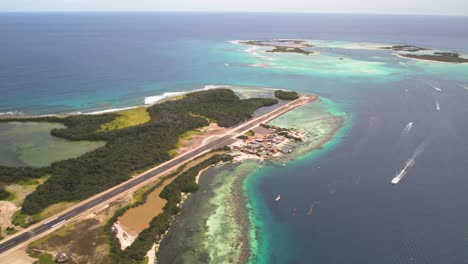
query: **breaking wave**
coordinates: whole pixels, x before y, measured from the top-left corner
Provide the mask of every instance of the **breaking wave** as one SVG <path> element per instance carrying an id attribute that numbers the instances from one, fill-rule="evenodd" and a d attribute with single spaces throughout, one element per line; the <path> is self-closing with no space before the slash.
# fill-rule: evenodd
<path id="1" fill-rule="evenodd" d="M 23 116 L 24 114 L 23 112 L 17 111 L 9 111 L 7 112 L 0 112 L 0 116 Z"/>

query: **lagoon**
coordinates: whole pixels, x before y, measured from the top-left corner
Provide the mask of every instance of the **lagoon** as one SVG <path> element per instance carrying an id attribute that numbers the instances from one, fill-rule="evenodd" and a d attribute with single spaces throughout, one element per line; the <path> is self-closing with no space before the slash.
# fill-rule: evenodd
<path id="1" fill-rule="evenodd" d="M 0 123 L 0 144 L 3 148 L 0 148 L 0 165 L 5 166 L 23 166 L 40 167 L 47 166 L 56 161 L 77 157 L 105 145 L 105 142 L 89 141 L 72 141 L 52 136 L 50 133 L 51 129 L 64 128 L 65 126 L 56 123 L 22 122 L 10 122 L 8 123 Z"/>

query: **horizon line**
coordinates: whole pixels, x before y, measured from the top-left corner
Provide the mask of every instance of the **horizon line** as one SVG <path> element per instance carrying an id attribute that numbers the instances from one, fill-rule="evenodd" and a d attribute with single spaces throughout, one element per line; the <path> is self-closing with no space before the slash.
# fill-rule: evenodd
<path id="1" fill-rule="evenodd" d="M 378 12 L 374 13 L 358 12 L 318 12 L 296 11 L 227 11 L 223 10 L 217 11 L 189 10 L 0 10 L 0 14 L 22 14 L 45 13 L 189 13 L 228 14 L 293 14 L 336 15 L 375 15 L 398 16 L 426 16 L 449 17 L 468 17 L 468 15 L 456 14 L 411 13 L 383 13 Z"/>

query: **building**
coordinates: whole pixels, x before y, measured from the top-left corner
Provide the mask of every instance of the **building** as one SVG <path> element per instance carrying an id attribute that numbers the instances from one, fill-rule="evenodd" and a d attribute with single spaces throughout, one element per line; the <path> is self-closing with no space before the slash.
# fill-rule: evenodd
<path id="1" fill-rule="evenodd" d="M 70 251 L 66 251 L 68 252 L 61 252 L 56 255 L 55 260 L 58 263 L 66 263 L 71 259 L 71 255 L 72 255 Z"/>

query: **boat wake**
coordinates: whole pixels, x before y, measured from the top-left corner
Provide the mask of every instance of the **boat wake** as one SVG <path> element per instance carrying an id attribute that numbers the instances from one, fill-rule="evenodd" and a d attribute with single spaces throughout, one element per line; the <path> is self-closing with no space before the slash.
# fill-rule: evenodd
<path id="1" fill-rule="evenodd" d="M 468 86 L 462 85 L 463 84 L 458 84 L 459 86 L 467 90 L 468 90 Z"/>
<path id="2" fill-rule="evenodd" d="M 425 143 L 423 143 L 416 149 L 412 157 L 408 159 L 405 163 L 405 166 L 398 172 L 394 178 L 392 178 L 391 183 L 394 185 L 398 184 L 401 180 L 407 173 L 407 170 L 415 164 L 416 160 L 417 157 L 423 153 L 425 147 Z"/>
<path id="3" fill-rule="evenodd" d="M 405 127 L 402 132 L 402 134 L 408 134 L 411 130 L 413 126 L 413 122 L 409 122 Z"/>
<path id="4" fill-rule="evenodd" d="M 434 85 L 430 85 L 432 88 L 438 92 L 442 92 L 442 89 L 439 87 Z"/>
<path id="5" fill-rule="evenodd" d="M 436 110 L 440 110 L 440 106 L 438 100 L 436 100 Z"/>

